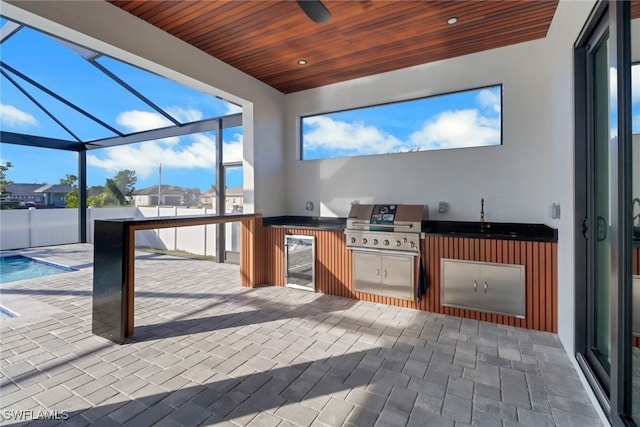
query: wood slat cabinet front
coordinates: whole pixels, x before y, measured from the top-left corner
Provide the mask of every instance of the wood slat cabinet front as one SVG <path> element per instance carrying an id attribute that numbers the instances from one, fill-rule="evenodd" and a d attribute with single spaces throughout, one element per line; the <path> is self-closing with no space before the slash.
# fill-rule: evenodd
<path id="1" fill-rule="evenodd" d="M 306 234 L 316 236 L 316 291 L 321 293 L 445 314 L 495 323 L 557 333 L 557 243 L 532 241 L 500 240 L 429 235 L 422 241 L 422 256 L 428 283 L 426 295 L 418 302 L 353 291 L 352 280 L 353 259 L 351 251 L 347 250 L 343 231 L 319 230 L 264 226 L 260 224 L 261 232 L 257 238 L 259 242 L 258 255 L 262 265 L 256 266 L 262 284 L 284 286 L 284 234 Z M 525 271 L 525 318 L 445 306 L 441 303 L 441 270 L 440 263 L 442 258 L 521 265 Z"/>
<path id="2" fill-rule="evenodd" d="M 633 300 L 633 315 L 632 324 L 633 322 L 632 330 L 633 334 L 632 339 L 632 346 L 640 348 L 640 274 L 640 247 L 634 245 L 632 252 L 632 264 L 633 284 L 632 288 Z"/>
<path id="3" fill-rule="evenodd" d="M 426 235 L 422 249 L 429 285 L 427 296 L 419 304 L 420 309 L 449 315 L 550 332 L 557 332 L 557 243 L 551 242 L 485 239 L 479 238 L 451 237 L 440 235 Z M 510 264 L 524 266 L 525 288 L 525 318 L 461 308 L 447 307 L 442 304 L 441 289 L 442 272 L 441 265 L 441 258 L 482 262 Z"/>

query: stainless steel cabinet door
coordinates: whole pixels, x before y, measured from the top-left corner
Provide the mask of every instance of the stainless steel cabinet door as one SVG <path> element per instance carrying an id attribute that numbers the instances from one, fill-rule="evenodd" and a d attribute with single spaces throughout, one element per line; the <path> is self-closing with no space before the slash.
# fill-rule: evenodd
<path id="1" fill-rule="evenodd" d="M 386 254 L 381 257 L 382 261 L 381 268 L 383 294 L 389 296 L 397 298 L 413 300 L 414 266 L 414 257 L 397 255 L 388 255 Z"/>
<path id="2" fill-rule="evenodd" d="M 489 264 L 481 264 L 481 276 L 479 285 L 482 293 L 482 305 L 483 309 L 492 312 L 505 314 L 524 318 L 526 309 L 525 305 L 524 284 L 524 267 L 519 265 Z"/>
<path id="3" fill-rule="evenodd" d="M 353 287 L 355 291 L 378 294 L 380 293 L 381 281 L 381 262 L 380 255 L 376 253 L 363 252 L 359 251 L 353 251 Z"/>
<path id="4" fill-rule="evenodd" d="M 441 305 L 465 308 L 476 309 L 480 307 L 480 302 L 478 292 L 480 286 L 478 282 L 480 278 L 480 265 L 476 263 L 456 261 L 457 260 L 445 260 L 443 259 L 441 263 L 441 273 L 442 277 L 441 290 Z"/>
<path id="5" fill-rule="evenodd" d="M 445 306 L 470 309 L 514 316 L 524 318 L 526 309 L 524 266 L 517 265 L 446 259 L 441 259 L 441 303 Z"/>

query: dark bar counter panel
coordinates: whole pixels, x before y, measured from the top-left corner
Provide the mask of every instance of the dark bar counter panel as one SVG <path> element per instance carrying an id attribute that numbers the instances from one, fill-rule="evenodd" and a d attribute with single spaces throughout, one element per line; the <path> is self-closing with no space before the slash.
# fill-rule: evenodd
<path id="1" fill-rule="evenodd" d="M 126 252 L 125 246 L 127 242 L 127 228 L 125 223 L 95 220 L 94 255 L 93 308 L 92 333 L 118 343 L 124 342 L 125 336 L 125 316 L 128 297 L 127 293 L 125 264 Z"/>

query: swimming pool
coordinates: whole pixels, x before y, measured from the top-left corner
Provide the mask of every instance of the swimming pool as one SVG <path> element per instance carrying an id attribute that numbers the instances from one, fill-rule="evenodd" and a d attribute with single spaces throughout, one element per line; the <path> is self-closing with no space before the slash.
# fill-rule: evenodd
<path id="1" fill-rule="evenodd" d="M 48 276 L 63 273 L 75 271 L 75 269 L 54 264 L 19 255 L 0 256 L 0 284 L 29 279 Z"/>

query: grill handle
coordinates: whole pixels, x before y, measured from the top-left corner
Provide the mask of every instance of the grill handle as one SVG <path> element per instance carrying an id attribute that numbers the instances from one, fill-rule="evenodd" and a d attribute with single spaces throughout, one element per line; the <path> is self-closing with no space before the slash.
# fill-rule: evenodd
<path id="1" fill-rule="evenodd" d="M 354 225 L 360 225 L 378 227 L 399 228 L 409 228 L 407 229 L 413 228 L 413 224 L 399 224 L 395 225 L 391 224 L 372 224 L 368 222 L 360 221 L 355 221 L 351 224 Z"/>

